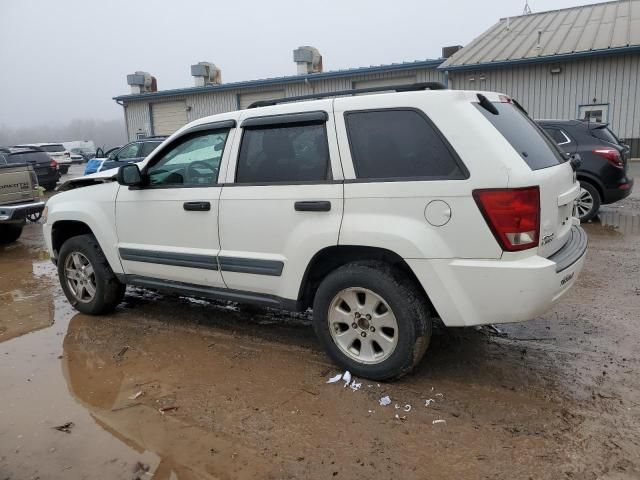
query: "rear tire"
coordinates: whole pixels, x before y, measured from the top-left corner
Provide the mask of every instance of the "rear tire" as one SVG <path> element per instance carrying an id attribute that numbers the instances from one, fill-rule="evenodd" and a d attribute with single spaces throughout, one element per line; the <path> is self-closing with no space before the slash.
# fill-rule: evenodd
<path id="1" fill-rule="evenodd" d="M 111 312 L 123 300 L 126 286 L 118 281 L 94 236 L 89 234 L 72 237 L 65 242 L 60 249 L 58 264 L 58 272 L 60 283 L 69 302 L 79 311 L 86 314 L 99 315 Z"/>
<path id="2" fill-rule="evenodd" d="M 63 166 L 59 166 L 60 173 L 63 174 L 67 174 L 69 170 L 69 166 L 65 165 Z"/>
<path id="3" fill-rule="evenodd" d="M 52 191 L 55 189 L 56 185 L 56 183 L 50 183 L 46 184 L 43 184 L 42 187 L 47 191 Z"/>
<path id="4" fill-rule="evenodd" d="M 20 224 L 6 224 L 4 225 L 0 225 L 0 244 L 5 244 L 12 243 L 18 240 L 22 233 L 24 225 Z"/>
<path id="5" fill-rule="evenodd" d="M 432 321 L 423 292 L 401 271 L 384 262 L 368 261 L 350 263 L 331 272 L 321 283 L 315 296 L 313 307 L 313 323 L 315 332 L 326 351 L 334 362 L 358 376 L 374 380 L 386 380 L 400 377 L 411 371 L 422 358 L 429 344 L 432 328 Z"/>
<path id="6" fill-rule="evenodd" d="M 597 214 L 601 205 L 601 197 L 596 187 L 585 181 L 580 181 L 580 185 L 581 189 L 576 204 L 578 216 L 581 222 L 587 222 L 593 219 Z"/>

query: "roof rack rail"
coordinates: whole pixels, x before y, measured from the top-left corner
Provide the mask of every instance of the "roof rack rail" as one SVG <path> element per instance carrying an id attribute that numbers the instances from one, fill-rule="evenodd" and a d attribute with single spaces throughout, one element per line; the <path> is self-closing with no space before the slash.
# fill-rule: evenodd
<path id="1" fill-rule="evenodd" d="M 253 108 L 276 105 L 278 104 L 306 100 L 319 99 L 331 97 L 351 95 L 366 93 L 385 92 L 391 91 L 400 92 L 427 90 L 439 90 L 448 89 L 445 85 L 439 82 L 425 82 L 421 83 L 402 85 L 373 87 L 320 93 L 299 96 L 287 97 L 270 100 L 262 100 L 251 103 L 247 108 Z"/>

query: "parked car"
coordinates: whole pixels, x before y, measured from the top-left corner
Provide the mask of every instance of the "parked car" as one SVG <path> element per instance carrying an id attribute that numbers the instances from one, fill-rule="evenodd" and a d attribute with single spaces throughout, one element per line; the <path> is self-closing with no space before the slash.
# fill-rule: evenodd
<path id="1" fill-rule="evenodd" d="M 606 123 L 597 123 L 580 120 L 539 120 L 538 122 L 553 139 L 563 151 L 570 155 L 578 154 L 581 162 L 577 172 L 578 179 L 581 185 L 581 192 L 576 204 L 580 220 L 585 222 L 592 219 L 596 216 L 601 205 L 616 202 L 630 195 L 634 182 L 633 178 L 627 175 L 630 155 L 630 147 L 622 143 L 610 129 Z"/>
<path id="2" fill-rule="evenodd" d="M 52 159 L 48 152 L 43 151 L 41 148 L 30 146 L 18 146 L 14 147 L 0 147 L 0 153 L 8 164 L 25 164 L 33 166 L 39 185 L 49 191 L 54 189 L 60 177 L 59 169 L 56 160 Z"/>
<path id="3" fill-rule="evenodd" d="M 0 244 L 13 242 L 20 238 L 26 219 L 30 215 L 39 214 L 43 209 L 45 204 L 40 198 L 36 173 L 32 165 L 22 163 L 16 164 L 12 163 L 12 155 L 7 153 L 4 149 L 0 149 Z"/>
<path id="4" fill-rule="evenodd" d="M 60 174 L 65 174 L 67 173 L 72 163 L 71 154 L 61 143 L 36 143 L 32 144 L 24 144 L 19 146 L 25 146 L 38 147 L 43 151 L 48 153 L 53 160 L 55 160 L 58 165 Z"/>
<path id="5" fill-rule="evenodd" d="M 356 375 L 377 380 L 395 378 L 409 372 L 422 357 L 429 343 L 433 319 L 439 316 L 445 325 L 457 327 L 523 321 L 539 316 L 568 292 L 583 267 L 587 238 L 572 210 L 580 190 L 573 167 L 545 134 L 509 97 L 489 92 L 444 90 L 440 83 L 403 87 L 401 92 L 303 101 L 308 96 L 260 103 L 273 105 L 205 117 L 184 126 L 141 162 L 66 182 L 49 202 L 44 234 L 65 294 L 73 306 L 87 315 L 109 313 L 123 298 L 126 284 L 163 291 L 303 311 L 312 306 L 314 331 L 333 360 Z"/>
<path id="6" fill-rule="evenodd" d="M 136 163 L 141 161 L 145 158 L 159 146 L 166 137 L 151 137 L 134 141 L 127 144 L 115 152 L 111 152 L 98 168 L 97 171 L 102 171 L 116 169 L 123 165 L 130 163 Z"/>
<path id="7" fill-rule="evenodd" d="M 89 175 L 97 172 L 100 167 L 108 157 L 112 153 L 113 153 L 123 147 L 121 146 L 117 146 L 110 149 L 105 152 L 101 148 L 97 148 L 95 156 L 89 160 L 85 168 L 84 175 Z"/>
<path id="8" fill-rule="evenodd" d="M 81 148 L 73 148 L 69 150 L 70 152 L 72 163 L 77 164 L 83 163 L 87 161 L 91 158 L 91 152 L 85 150 Z"/>

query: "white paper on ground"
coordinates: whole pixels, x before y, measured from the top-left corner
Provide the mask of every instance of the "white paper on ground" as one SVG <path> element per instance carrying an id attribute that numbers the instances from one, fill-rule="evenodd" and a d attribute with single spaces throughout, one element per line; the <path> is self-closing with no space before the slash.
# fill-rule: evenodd
<path id="1" fill-rule="evenodd" d="M 389 396 L 388 395 L 383 397 L 379 400 L 379 404 L 382 406 L 386 406 L 391 404 L 391 400 Z"/>

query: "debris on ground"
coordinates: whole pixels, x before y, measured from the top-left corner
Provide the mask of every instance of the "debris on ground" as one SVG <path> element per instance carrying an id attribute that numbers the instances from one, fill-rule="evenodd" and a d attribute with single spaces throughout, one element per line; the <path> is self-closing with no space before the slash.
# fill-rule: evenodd
<path id="1" fill-rule="evenodd" d="M 135 400 L 139 398 L 143 393 L 142 391 L 138 391 L 138 392 L 128 397 L 131 400 Z"/>
<path id="2" fill-rule="evenodd" d="M 141 480 L 145 478 L 150 478 L 154 475 L 150 473 L 150 466 L 139 461 L 137 461 L 133 468 L 134 480 Z"/>
<path id="3" fill-rule="evenodd" d="M 432 405 L 430 404 L 435 402 L 435 400 L 431 398 L 426 400 L 425 401 L 425 407 Z"/>
<path id="4" fill-rule="evenodd" d="M 56 426 L 52 427 L 53 429 L 66 433 L 71 433 L 71 429 L 75 426 L 73 422 L 68 422 L 61 425 Z"/>
<path id="5" fill-rule="evenodd" d="M 355 381 L 354 379 L 350 385 L 350 388 L 354 391 L 356 391 L 360 389 L 362 385 L 362 383 L 356 383 L 356 379 Z"/>
<path id="6" fill-rule="evenodd" d="M 158 409 L 160 413 L 164 415 L 165 412 L 169 411 L 173 411 L 178 409 L 180 407 L 173 405 L 171 406 L 161 407 Z"/>
<path id="7" fill-rule="evenodd" d="M 382 406 L 386 406 L 391 404 L 391 400 L 389 396 L 388 395 L 383 397 L 379 400 L 379 404 Z"/>
<path id="8" fill-rule="evenodd" d="M 342 379 L 342 374 L 340 373 L 332 377 L 326 382 L 327 384 L 334 383 L 335 383 Z"/>
<path id="9" fill-rule="evenodd" d="M 400 416 L 397 414 L 395 414 L 395 418 L 398 420 L 402 421 L 406 421 L 407 417 L 406 415 Z"/>
<path id="10" fill-rule="evenodd" d="M 410 404 L 406 404 L 403 408 L 404 411 L 406 412 L 410 412 L 412 407 Z"/>
<path id="11" fill-rule="evenodd" d="M 436 419 L 438 420 L 433 420 L 432 424 L 446 424 L 446 420 L 440 419 Z"/>
<path id="12" fill-rule="evenodd" d="M 342 379 L 345 383 L 344 387 L 347 387 L 351 382 L 352 377 L 350 372 L 347 369 L 343 375 Z"/>
<path id="13" fill-rule="evenodd" d="M 124 358 L 125 353 L 128 351 L 129 347 L 130 346 L 123 346 L 116 354 L 115 353 L 113 357 L 116 361 L 117 362 L 121 362 Z"/>

